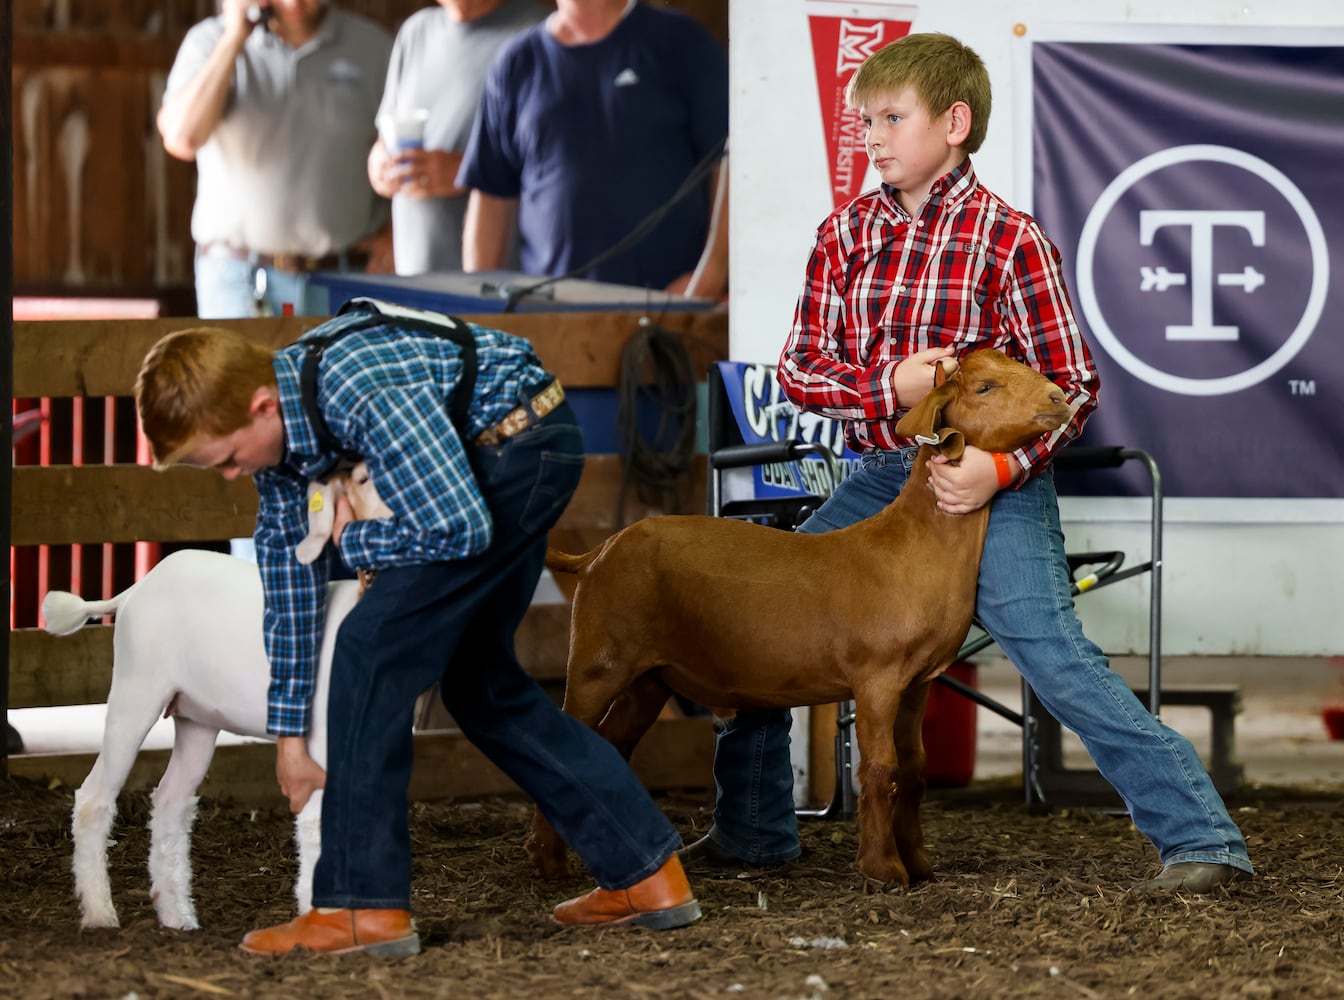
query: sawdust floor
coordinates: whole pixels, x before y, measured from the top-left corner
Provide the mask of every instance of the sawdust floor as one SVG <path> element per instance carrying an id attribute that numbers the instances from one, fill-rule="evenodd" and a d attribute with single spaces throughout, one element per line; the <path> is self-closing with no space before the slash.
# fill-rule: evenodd
<path id="1" fill-rule="evenodd" d="M 0 862 L 4 885 L 0 915 L 0 995 L 19 997 L 592 997 L 785 998 L 1062 997 L 1337 997 L 1344 994 L 1344 793 L 1260 788 L 1231 801 L 1259 868 L 1259 877 L 1215 898 L 1126 896 L 1125 887 L 1156 868 L 1153 851 L 1125 818 L 1085 810 L 1032 816 L 1019 803 L 1019 789 L 995 783 L 931 795 L 925 810 L 926 834 L 939 878 L 912 891 L 874 892 L 854 870 L 856 834 L 853 822 L 807 822 L 804 859 L 779 869 L 692 878 L 705 918 L 675 932 L 562 930 L 547 919 L 553 904 L 590 887 L 583 876 L 548 885 L 532 878 L 521 846 L 530 810 L 517 800 L 418 804 L 412 810 L 416 849 L 415 906 L 425 951 L 412 959 L 249 957 L 235 947 L 246 930 L 290 918 L 293 862 L 288 816 L 254 813 L 225 802 L 202 801 L 194 850 L 201 931 L 187 934 L 158 928 L 147 894 L 146 796 L 125 795 L 111 853 L 113 886 L 124 927 L 111 931 L 80 931 L 69 871 L 71 792 L 10 778 L 0 783 Z M 708 824 L 707 792 L 660 797 L 662 806 L 688 839 Z"/>

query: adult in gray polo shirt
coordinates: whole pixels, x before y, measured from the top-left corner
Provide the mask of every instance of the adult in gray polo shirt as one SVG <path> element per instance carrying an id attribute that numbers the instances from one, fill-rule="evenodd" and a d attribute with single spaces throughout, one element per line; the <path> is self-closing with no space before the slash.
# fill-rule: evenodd
<path id="1" fill-rule="evenodd" d="M 377 192 L 392 199 L 393 239 L 396 272 L 403 275 L 461 270 L 461 243 L 468 191 L 456 185 L 456 178 L 488 69 L 502 45 L 525 28 L 542 21 L 550 9 L 529 0 L 438 0 L 438 5 L 412 14 L 398 31 L 378 115 L 427 110 L 423 149 L 390 150 L 380 137 L 368 154 L 368 176 Z"/>
<path id="2" fill-rule="evenodd" d="M 275 0 L 260 8 L 270 15 L 257 26 L 248 21 L 246 0 L 222 0 L 221 13 L 194 26 L 184 39 L 169 76 L 157 124 L 169 154 L 198 163 L 198 186 L 191 231 L 196 244 L 196 287 L 200 317 L 221 318 L 281 312 L 288 305 L 298 314 L 326 311 L 325 297 L 311 295 L 305 275 L 315 270 L 362 269 L 368 257 L 367 242 L 386 222 L 387 204 L 370 187 L 364 168 L 392 43 L 390 33 L 370 20 L 329 5 L 325 0 Z"/>

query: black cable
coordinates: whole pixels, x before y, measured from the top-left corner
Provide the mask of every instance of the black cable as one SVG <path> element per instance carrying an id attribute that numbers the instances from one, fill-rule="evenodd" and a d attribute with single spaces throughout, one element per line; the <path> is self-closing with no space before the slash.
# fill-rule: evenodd
<path id="1" fill-rule="evenodd" d="M 521 300 L 550 285 L 572 278 L 600 265 L 633 246 L 649 234 L 678 202 L 696 190 L 711 173 L 725 152 L 728 139 L 726 134 L 691 171 L 681 185 L 669 199 L 650 213 L 619 241 L 589 260 L 561 275 L 547 278 L 509 292 L 503 310 L 504 314 L 513 312 Z"/>
<path id="2" fill-rule="evenodd" d="M 696 414 L 696 380 L 690 355 L 679 336 L 652 324 L 639 327 L 628 339 L 622 351 L 618 385 L 617 441 L 622 460 L 622 479 L 616 507 L 616 525 L 624 527 L 626 494 L 633 483 L 642 502 L 674 514 L 682 505 L 695 452 Z M 659 412 L 658 428 L 650 440 L 643 436 L 639 421 L 641 400 L 651 400 Z M 647 373 L 652 375 L 651 383 L 645 381 Z"/>

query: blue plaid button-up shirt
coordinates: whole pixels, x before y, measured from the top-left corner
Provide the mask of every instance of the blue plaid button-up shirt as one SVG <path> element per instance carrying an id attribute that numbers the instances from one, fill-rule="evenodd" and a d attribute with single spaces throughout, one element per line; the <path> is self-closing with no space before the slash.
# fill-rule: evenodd
<path id="1" fill-rule="evenodd" d="M 369 465 L 377 491 L 395 515 L 391 519 L 350 523 L 341 534 L 340 550 L 347 564 L 368 570 L 462 558 L 482 552 L 492 541 L 492 521 L 450 416 L 451 401 L 463 374 L 459 348 L 449 340 L 398 328 L 394 318 L 333 340 L 321 356 L 317 404 L 333 436 L 347 453 L 362 455 Z M 318 652 L 323 630 L 328 572 L 324 559 L 300 565 L 293 551 L 307 533 L 307 482 L 328 472 L 339 457 L 321 450 L 301 399 L 300 375 L 307 337 L 329 334 L 366 321 L 361 313 L 337 317 L 277 353 L 274 362 L 285 429 L 287 455 L 281 464 L 255 474 L 259 506 L 255 538 L 265 597 L 264 634 L 271 667 L 268 731 L 278 737 L 307 734 Z M 471 324 L 477 343 L 478 373 L 466 431 L 470 438 L 495 424 L 550 378 L 527 340 Z"/>

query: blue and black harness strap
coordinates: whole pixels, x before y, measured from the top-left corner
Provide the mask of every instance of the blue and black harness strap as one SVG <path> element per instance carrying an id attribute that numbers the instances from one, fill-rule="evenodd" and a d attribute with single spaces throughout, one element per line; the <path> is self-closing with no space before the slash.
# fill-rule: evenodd
<path id="1" fill-rule="evenodd" d="M 410 309 L 365 298 L 356 298 L 346 303 L 337 315 L 360 311 L 366 313 L 364 321 L 353 323 L 329 334 L 312 336 L 304 340 L 305 350 L 300 373 L 301 400 L 318 444 L 324 453 L 341 455 L 344 462 L 357 458 L 347 452 L 331 432 L 321 412 L 317 399 L 317 379 L 321 357 L 327 346 L 349 333 L 376 325 L 393 324 L 399 329 L 450 340 L 461 350 L 462 374 L 453 398 L 449 416 L 465 446 L 468 441 L 468 410 L 473 398 L 478 368 L 476 340 L 467 323 L 456 317 Z"/>

